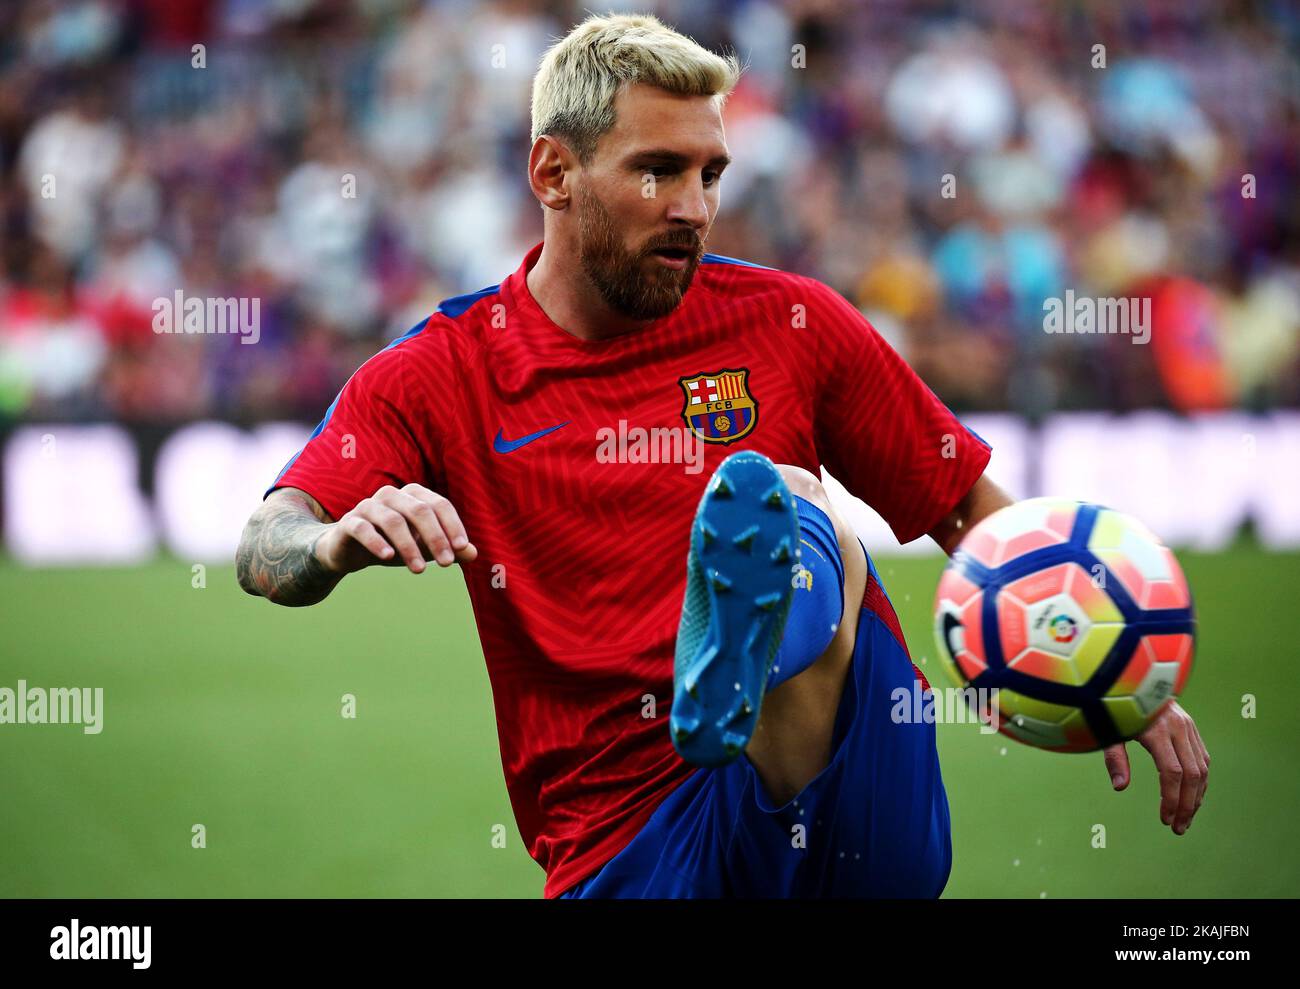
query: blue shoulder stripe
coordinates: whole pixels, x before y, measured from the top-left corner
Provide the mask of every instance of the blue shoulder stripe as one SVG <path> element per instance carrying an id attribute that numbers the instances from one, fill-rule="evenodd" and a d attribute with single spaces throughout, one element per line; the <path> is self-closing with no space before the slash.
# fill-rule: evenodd
<path id="1" fill-rule="evenodd" d="M 714 264 L 727 264 L 761 269 L 774 271 L 778 269 L 748 261 L 720 255 L 705 253 L 701 259 L 701 263 Z"/>
<path id="2" fill-rule="evenodd" d="M 427 326 L 431 317 L 428 317 L 415 325 L 381 349 L 381 352 L 388 350 L 420 334 Z"/>
<path id="3" fill-rule="evenodd" d="M 498 293 L 500 289 L 500 284 L 487 287 L 473 293 L 450 298 L 440 302 L 436 311 L 453 319 L 459 317 L 473 305 L 481 299 Z"/>

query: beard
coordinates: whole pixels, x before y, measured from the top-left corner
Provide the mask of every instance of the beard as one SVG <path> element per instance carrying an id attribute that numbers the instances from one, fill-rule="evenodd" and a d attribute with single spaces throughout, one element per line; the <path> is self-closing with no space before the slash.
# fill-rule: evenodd
<path id="1" fill-rule="evenodd" d="M 619 314 L 634 320 L 647 321 L 668 315 L 680 304 L 693 279 L 703 254 L 703 243 L 693 229 L 683 229 L 656 237 L 637 251 L 627 251 L 612 216 L 600 199 L 590 192 L 582 192 L 578 202 L 580 245 L 580 262 L 584 272 L 600 294 L 605 304 Z M 675 270 L 655 260 L 654 251 L 673 247 L 689 254 L 684 269 Z"/>

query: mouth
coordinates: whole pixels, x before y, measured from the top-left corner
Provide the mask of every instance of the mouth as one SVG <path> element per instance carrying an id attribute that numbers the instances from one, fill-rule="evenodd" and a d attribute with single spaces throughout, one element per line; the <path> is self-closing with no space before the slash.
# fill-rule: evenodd
<path id="1" fill-rule="evenodd" d="M 692 249 L 685 247 L 667 246 L 651 250 L 650 255 L 663 265 L 674 270 L 684 270 L 696 254 Z"/>

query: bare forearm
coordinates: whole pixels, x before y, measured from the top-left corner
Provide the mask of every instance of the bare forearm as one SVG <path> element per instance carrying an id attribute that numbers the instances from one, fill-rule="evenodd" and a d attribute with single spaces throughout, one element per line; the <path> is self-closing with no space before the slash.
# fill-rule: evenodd
<path id="1" fill-rule="evenodd" d="M 985 476 L 981 476 L 954 509 L 930 534 L 948 555 L 952 555 L 967 532 L 985 518 L 1001 508 L 1014 503 L 1013 499 Z"/>
<path id="2" fill-rule="evenodd" d="M 245 527 L 237 553 L 236 563 L 239 585 L 248 593 L 262 596 L 275 603 L 290 606 L 304 606 L 317 603 L 332 591 L 342 575 L 329 572 L 315 555 L 316 544 L 328 527 L 329 517 L 314 499 L 301 492 L 285 490 L 274 494 L 254 513 Z"/>

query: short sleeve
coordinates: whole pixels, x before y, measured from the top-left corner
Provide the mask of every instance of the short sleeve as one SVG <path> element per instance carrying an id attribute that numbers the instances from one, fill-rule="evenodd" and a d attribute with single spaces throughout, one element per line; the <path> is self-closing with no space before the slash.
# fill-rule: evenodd
<path id="1" fill-rule="evenodd" d="M 812 280 L 808 326 L 818 333 L 814 420 L 818 454 L 831 474 L 884 518 L 901 544 L 932 531 L 969 491 L 989 463 L 991 448 L 957 419 L 855 307 L 830 288 Z"/>
<path id="2" fill-rule="evenodd" d="M 385 485 L 400 487 L 411 482 L 428 484 L 431 471 L 429 449 L 434 440 L 429 422 L 416 433 L 414 411 L 409 405 L 404 347 L 391 346 L 369 359 L 351 376 L 301 451 L 292 458 L 266 493 L 282 487 L 296 487 L 313 496 L 335 520 Z"/>

